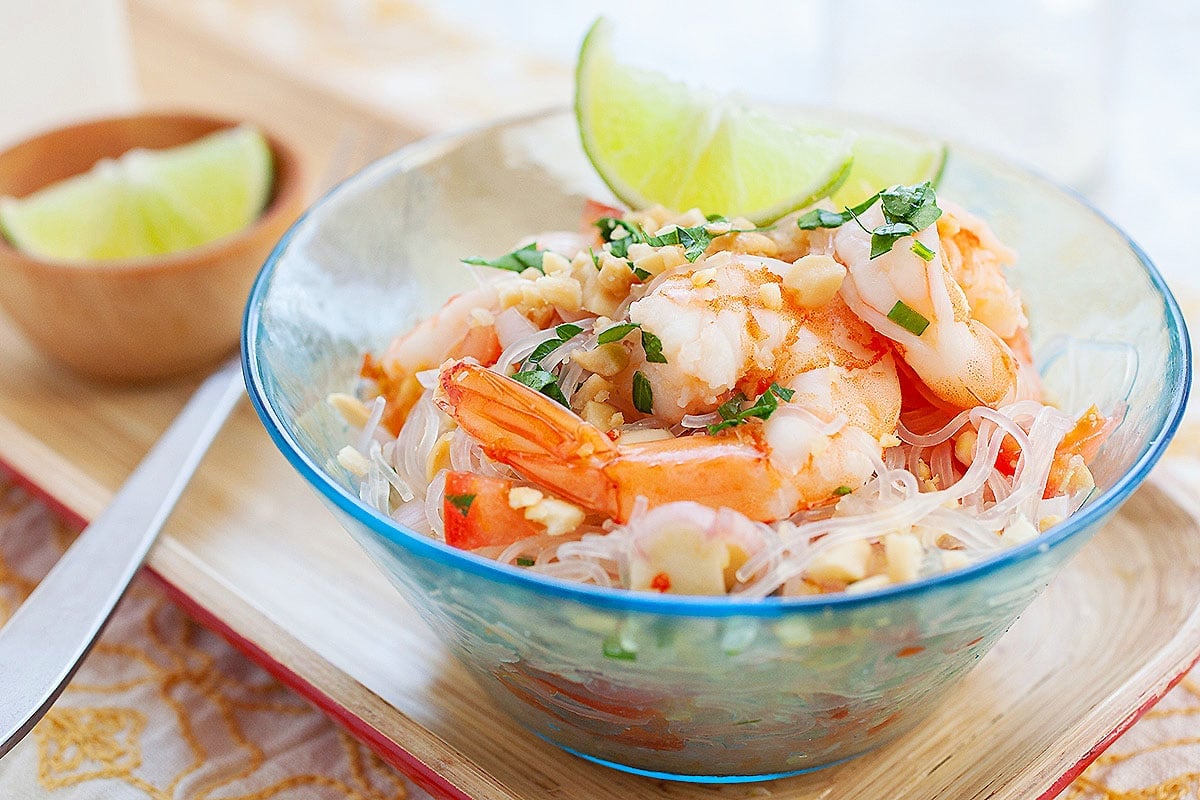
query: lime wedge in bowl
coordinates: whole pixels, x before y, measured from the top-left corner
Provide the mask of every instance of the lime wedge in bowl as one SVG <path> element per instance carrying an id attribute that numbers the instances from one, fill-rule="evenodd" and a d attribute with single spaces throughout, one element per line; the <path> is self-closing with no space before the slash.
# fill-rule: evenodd
<path id="1" fill-rule="evenodd" d="M 636 209 L 658 204 L 680 211 L 697 207 L 707 214 L 744 217 L 760 225 L 829 196 L 838 207 L 853 204 L 890 185 L 937 181 L 946 160 L 946 149 L 942 142 L 902 131 L 885 132 L 872 125 L 872 132 L 863 136 L 812 117 L 771 114 L 669 79 L 662 74 L 621 64 L 613 54 L 613 24 L 604 18 L 596 20 L 581 46 L 576 75 L 575 109 L 583 148 L 600 176 L 620 200 Z"/>
<path id="2" fill-rule="evenodd" d="M 612 49 L 612 24 L 602 17 L 593 24 L 581 47 L 576 76 L 576 112 L 583 148 L 599 174 L 622 202 L 637 208 L 660 204 L 679 211 L 697 207 L 706 213 L 745 217 L 756 223 L 766 223 L 828 195 L 845 179 L 851 166 L 853 134 L 800 127 L 716 95 L 686 86 L 655 72 L 633 68 L 616 61 Z"/>
<path id="3" fill-rule="evenodd" d="M 853 149 L 854 160 L 846 180 L 831 194 L 831 202 L 838 208 L 856 205 L 882 189 L 898 184 L 913 185 L 928 180 L 936 187 L 941 177 L 948 155 L 948 148 L 941 141 L 903 131 L 884 131 L 880 129 L 861 134 L 856 140 Z"/>
<path id="4" fill-rule="evenodd" d="M 260 132 L 246 125 L 215 132 L 188 144 L 161 150 L 134 149 L 115 159 L 101 161 L 89 171 L 51 185 L 24 198 L 0 197 L 0 230 L 20 250 L 40 258 L 68 261 L 99 261 L 160 255 L 205 244 L 238 231 L 259 217 L 270 196 L 273 180 L 272 150 Z"/>

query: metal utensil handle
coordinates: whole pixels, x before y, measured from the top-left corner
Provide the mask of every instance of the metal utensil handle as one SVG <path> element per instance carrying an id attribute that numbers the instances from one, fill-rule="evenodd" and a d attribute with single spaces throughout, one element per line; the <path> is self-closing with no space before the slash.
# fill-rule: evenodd
<path id="1" fill-rule="evenodd" d="M 88 526 L 0 631 L 0 757 L 7 753 L 49 709 L 92 646 L 131 581 L 204 454 L 244 391 L 240 362 L 235 358 L 207 378 L 199 387 L 183 410 L 123 485 L 105 511 Z"/>

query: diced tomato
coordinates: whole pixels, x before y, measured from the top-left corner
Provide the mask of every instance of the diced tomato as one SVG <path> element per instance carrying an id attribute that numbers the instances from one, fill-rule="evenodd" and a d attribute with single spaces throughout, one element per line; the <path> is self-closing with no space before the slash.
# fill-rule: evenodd
<path id="1" fill-rule="evenodd" d="M 525 518 L 522 510 L 509 506 L 509 492 L 513 484 L 506 479 L 469 473 L 452 471 L 447 474 L 443 507 L 446 540 L 448 544 L 462 549 L 471 550 L 486 546 L 503 546 L 543 532 L 539 526 Z"/>
<path id="2" fill-rule="evenodd" d="M 595 231 L 594 225 L 597 221 L 604 217 L 620 218 L 625 214 L 625 210 L 590 199 L 587 199 L 581 217 L 581 227 L 586 231 Z"/>

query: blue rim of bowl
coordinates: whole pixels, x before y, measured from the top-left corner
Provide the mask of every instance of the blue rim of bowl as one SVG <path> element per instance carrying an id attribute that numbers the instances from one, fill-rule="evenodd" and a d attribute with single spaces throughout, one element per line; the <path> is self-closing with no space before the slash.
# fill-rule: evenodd
<path id="1" fill-rule="evenodd" d="M 270 280 L 285 251 L 313 213 L 343 189 L 381 169 L 394 170 L 439 149 L 483 133 L 530 124 L 568 111 L 554 108 L 422 139 L 378 160 L 329 189 L 285 233 L 262 266 L 249 295 L 242 328 L 242 365 L 249 396 L 271 439 L 296 470 L 331 503 L 376 534 L 416 555 L 484 578 L 595 607 L 627 612 L 692 617 L 775 617 L 798 611 L 821 612 L 872 605 L 976 580 L 1046 552 L 1108 517 L 1128 498 L 1162 456 L 1181 421 L 1189 393 L 1192 367 L 1190 341 L 1180 308 L 1164 280 L 1145 252 L 1120 228 L 1076 192 L 1023 167 L 980 154 L 1072 198 L 1119 235 L 1138 260 L 1161 297 L 1172 350 L 1182 368 L 1165 388 L 1173 395 L 1165 422 L 1135 463 L 1098 497 L 1045 535 L 957 570 L 858 594 L 841 594 L 780 598 L 700 597 L 645 593 L 567 581 L 487 559 L 403 527 L 365 504 L 325 473 L 292 439 L 265 393 L 256 347 L 260 326 L 260 311 Z"/>

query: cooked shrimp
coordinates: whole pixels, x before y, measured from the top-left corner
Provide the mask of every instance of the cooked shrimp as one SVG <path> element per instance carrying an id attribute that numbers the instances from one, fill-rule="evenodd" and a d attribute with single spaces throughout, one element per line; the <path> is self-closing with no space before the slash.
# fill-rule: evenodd
<path id="1" fill-rule="evenodd" d="M 891 339 L 900 355 L 940 400 L 961 409 L 982 405 L 996 407 L 1014 396 L 1019 364 L 1012 351 L 992 329 L 973 317 L 967 298 L 944 264 L 937 229 L 931 225 L 914 237 L 935 254 L 928 263 L 911 250 L 909 236 L 898 240 L 889 252 L 871 260 L 871 234 L 866 231 L 884 223 L 879 205 L 860 215 L 861 224 L 845 224 L 838 229 L 834 239 L 835 257 L 849 269 L 840 291 L 848 306 L 874 329 Z M 929 322 L 919 334 L 888 317 L 900 302 Z"/>
<path id="2" fill-rule="evenodd" d="M 720 432 L 629 444 L 615 444 L 601 430 L 545 396 L 509 378 L 469 362 L 459 362 L 442 369 L 435 402 L 465 430 L 480 441 L 489 457 L 511 466 L 526 477 L 579 504 L 621 522 L 628 520 L 638 497 L 645 497 L 651 508 L 670 502 L 692 499 L 714 508 L 728 507 L 761 522 L 785 518 L 800 509 L 828 501 L 841 486 L 858 487 L 871 476 L 881 445 L 858 428 L 838 421 L 830 427 L 798 407 L 791 413 L 781 407 L 764 425 L 756 421 Z"/>
<path id="3" fill-rule="evenodd" d="M 854 315 L 836 295 L 844 271 L 827 258 L 825 286 L 806 283 L 806 275 L 820 268 L 804 261 L 793 264 L 765 257 L 720 252 L 661 278 L 647 295 L 630 305 L 629 318 L 660 338 L 666 363 L 636 363 L 652 386 L 654 415 L 675 424 L 686 414 L 706 414 L 737 391 L 750 398 L 760 396 L 774 381 L 801 394 L 792 401 L 828 423 L 840 415 L 875 438 L 894 432 L 900 397 L 889 343 Z"/>
<path id="4" fill-rule="evenodd" d="M 382 424 L 393 433 L 399 432 L 410 410 L 424 390 L 416 378 L 418 372 L 435 368 L 449 358 L 471 357 L 484 364 L 493 364 L 500 354 L 501 348 L 494 326 L 493 312 L 498 306 L 497 285 L 489 284 L 451 297 L 439 311 L 421 322 L 407 333 L 394 339 L 388 348 L 378 360 L 366 355 L 361 371 L 363 377 L 375 382 L 378 395 L 383 396 L 387 402 Z"/>

